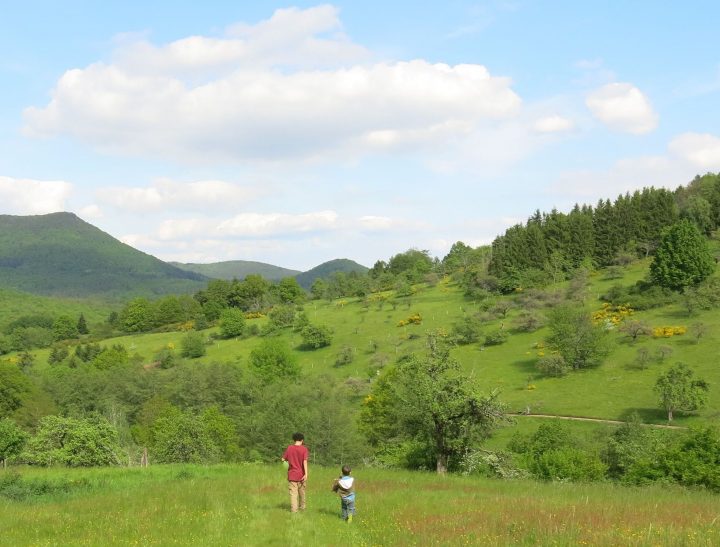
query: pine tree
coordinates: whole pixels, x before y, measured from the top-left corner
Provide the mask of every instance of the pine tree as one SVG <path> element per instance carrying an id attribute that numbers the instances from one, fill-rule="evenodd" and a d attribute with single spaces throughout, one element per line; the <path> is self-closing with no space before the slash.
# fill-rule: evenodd
<path id="1" fill-rule="evenodd" d="M 81 313 L 78 320 L 77 325 L 77 332 L 82 335 L 88 334 L 89 332 L 87 324 L 83 314 Z"/>
<path id="2" fill-rule="evenodd" d="M 712 274 L 715 268 L 715 262 L 708 248 L 707 242 L 693 223 L 687 220 L 682 220 L 665 231 L 650 268 L 650 274 L 653 281 L 659 285 L 675 290 L 679 290 L 698 283 Z"/>

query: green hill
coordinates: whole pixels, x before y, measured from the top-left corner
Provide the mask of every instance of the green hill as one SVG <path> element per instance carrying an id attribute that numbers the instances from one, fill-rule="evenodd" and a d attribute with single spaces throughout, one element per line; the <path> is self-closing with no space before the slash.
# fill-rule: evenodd
<path id="1" fill-rule="evenodd" d="M 253 274 L 260 275 L 264 278 L 271 281 L 277 281 L 287 277 L 292 277 L 301 273 L 298 271 L 280 267 L 265 263 L 252 261 L 233 260 L 207 264 L 185 263 L 170 262 L 170 264 L 183 270 L 197 273 L 210 278 L 223 279 L 229 280 L 236 279 L 242 280 L 247 276 Z"/>
<path id="2" fill-rule="evenodd" d="M 326 278 L 335 273 L 343 273 L 348 274 L 354 272 L 361 274 L 366 273 L 369 269 L 349 259 L 336 259 L 324 263 L 317 266 L 312 269 L 297 275 L 296 279 L 301 286 L 306 289 L 310 289 L 314 281 L 319 278 Z"/>
<path id="3" fill-rule="evenodd" d="M 0 215 L 0 286 L 36 294 L 81 297 L 93 295 L 165 294 L 194 291 L 204 287 L 206 278 L 199 274 L 182 270 L 127 245 L 70 213 L 63 212 L 36 216 L 22 216 Z"/>

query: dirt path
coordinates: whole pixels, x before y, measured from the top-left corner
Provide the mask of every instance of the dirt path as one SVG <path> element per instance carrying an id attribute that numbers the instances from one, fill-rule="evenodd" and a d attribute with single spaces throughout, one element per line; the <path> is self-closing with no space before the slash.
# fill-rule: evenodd
<path id="1" fill-rule="evenodd" d="M 601 423 L 612 424 L 616 424 L 620 425 L 626 423 L 624 421 L 593 418 L 574 416 L 550 415 L 546 414 L 524 413 L 509 413 L 507 414 L 515 417 L 544 418 L 568 420 Z M 680 430 L 687 429 L 686 427 L 678 426 L 655 424 L 639 424 L 643 426 L 655 428 Z"/>

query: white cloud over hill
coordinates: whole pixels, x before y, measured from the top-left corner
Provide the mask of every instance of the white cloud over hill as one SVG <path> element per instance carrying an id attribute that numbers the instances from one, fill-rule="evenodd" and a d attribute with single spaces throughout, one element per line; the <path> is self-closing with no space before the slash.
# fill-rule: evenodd
<path id="1" fill-rule="evenodd" d="M 443 141 L 454 135 L 465 135 L 489 121 L 514 117 L 522 103 L 508 78 L 493 76 L 484 65 L 432 63 L 422 59 L 385 62 L 370 60 L 370 53 L 343 35 L 336 7 L 322 6 L 316 8 L 278 10 L 271 18 L 254 25 L 234 25 L 220 38 L 193 36 L 160 46 L 143 41 L 120 45 L 111 63 L 101 62 L 66 71 L 54 87 L 49 105 L 25 109 L 25 133 L 36 136 L 69 135 L 107 152 L 188 160 L 251 160 L 306 159 L 333 153 L 350 158 L 382 147 Z"/>

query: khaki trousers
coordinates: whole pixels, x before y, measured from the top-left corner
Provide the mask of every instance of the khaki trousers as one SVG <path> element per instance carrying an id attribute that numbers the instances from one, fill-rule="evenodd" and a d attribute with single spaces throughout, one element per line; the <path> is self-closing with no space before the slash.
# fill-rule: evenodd
<path id="1" fill-rule="evenodd" d="M 306 506 L 305 485 L 305 481 L 288 481 L 288 487 L 290 496 L 291 510 L 292 513 L 298 512 L 298 506 L 300 510 L 305 510 Z"/>

